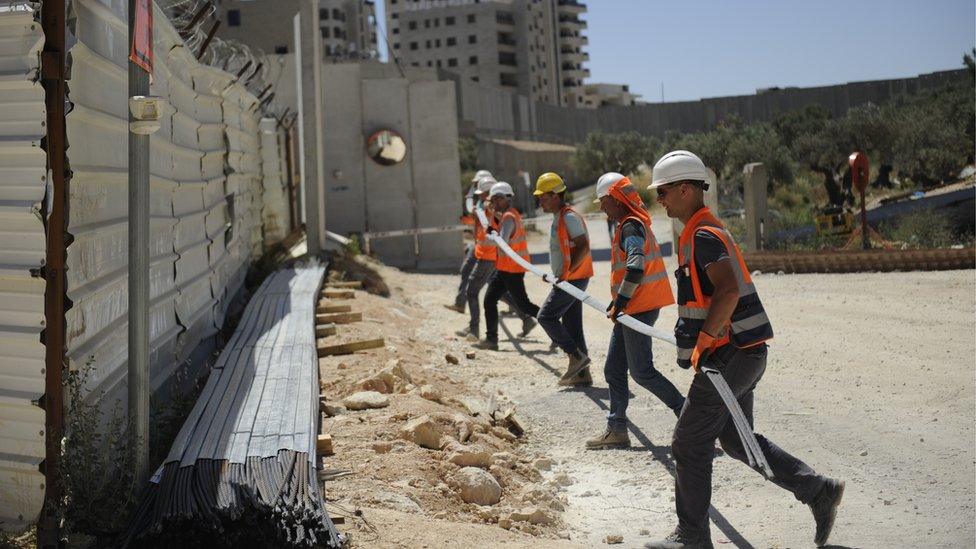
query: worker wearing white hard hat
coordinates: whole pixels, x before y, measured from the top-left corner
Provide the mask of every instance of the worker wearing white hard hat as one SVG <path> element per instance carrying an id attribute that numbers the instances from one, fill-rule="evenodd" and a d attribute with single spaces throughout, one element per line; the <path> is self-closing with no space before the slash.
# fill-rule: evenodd
<path id="1" fill-rule="evenodd" d="M 750 425 L 753 419 L 753 391 L 766 370 L 767 342 L 774 336 L 771 325 L 742 255 L 731 234 L 703 203 L 708 171 L 699 157 L 687 151 L 673 151 L 663 156 L 653 168 L 651 188 L 657 191 L 657 202 L 664 206 L 669 216 L 684 222 L 684 228 L 678 242 L 677 299 L 679 307 L 675 331 L 678 366 L 695 369 L 695 376 L 675 428 L 671 448 L 676 464 L 675 498 L 678 526 L 665 540 L 645 545 L 652 548 L 711 547 L 708 512 L 710 504 L 712 465 L 715 439 L 719 440 L 727 455 L 744 462 L 749 459 L 720 395 L 700 367 L 708 365 L 721 370 Z M 816 527 L 814 540 L 818 548 L 827 542 L 844 489 L 844 482 L 823 476 L 761 435 L 756 435 L 756 440 L 775 477 L 775 483 L 812 508 Z"/>
<path id="2" fill-rule="evenodd" d="M 585 442 L 588 449 L 620 448 L 629 446 L 627 409 L 629 401 L 629 377 L 653 394 L 677 415 L 684 403 L 684 398 L 672 383 L 654 367 L 651 337 L 616 322 L 617 315 L 625 314 L 647 325 L 654 325 L 662 308 L 674 304 L 674 299 L 658 244 L 651 229 L 651 220 L 638 193 L 628 178 L 620 173 L 610 172 L 600 177 L 597 184 L 597 197 L 602 211 L 619 225 L 613 236 L 611 251 L 610 289 L 613 300 L 608 310 L 608 316 L 614 321 L 604 371 L 609 390 L 610 403 L 605 432 Z"/>
<path id="3" fill-rule="evenodd" d="M 503 251 L 499 249 L 497 253 L 496 270 L 488 285 L 484 299 L 486 330 L 485 338 L 475 345 L 480 349 L 498 350 L 498 302 L 507 292 L 518 311 L 527 316 L 523 321 L 522 337 L 528 334 L 536 325 L 535 319 L 540 309 L 528 299 L 524 283 L 525 269 Z M 514 193 L 512 187 L 506 181 L 493 184 L 489 192 L 489 199 L 494 216 L 499 220 L 497 236 L 524 261 L 528 262 L 529 258 L 526 235 L 519 212 L 510 204 Z"/>
<path id="4" fill-rule="evenodd" d="M 477 260 L 476 256 L 478 225 L 475 213 L 476 204 L 479 200 L 478 196 L 482 180 L 488 180 L 495 182 L 490 172 L 482 169 L 477 171 L 465 196 L 464 207 L 464 213 L 461 217 L 461 222 L 466 225 L 474 226 L 475 244 L 466 246 L 464 259 L 461 266 L 459 287 L 453 304 L 444 305 L 447 309 L 464 314 L 465 310 L 465 297 L 468 280 Z"/>

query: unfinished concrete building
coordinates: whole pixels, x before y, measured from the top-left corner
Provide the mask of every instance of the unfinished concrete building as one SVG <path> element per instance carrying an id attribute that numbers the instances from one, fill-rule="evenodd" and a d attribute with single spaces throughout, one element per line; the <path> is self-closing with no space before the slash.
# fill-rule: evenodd
<path id="1" fill-rule="evenodd" d="M 391 56 L 405 66 L 439 68 L 457 73 L 464 79 L 522 94 L 536 101 L 560 106 L 585 107 L 584 80 L 590 71 L 583 66 L 590 56 L 583 50 L 588 40 L 583 34 L 587 22 L 579 17 L 586 11 L 586 5 L 576 0 L 386 0 L 386 20 Z"/>
<path id="2" fill-rule="evenodd" d="M 285 54 L 294 50 L 293 19 L 299 9 L 301 0 L 220 0 L 218 10 L 222 24 L 217 33 L 218 37 L 237 40 L 251 47 L 259 48 L 267 53 Z M 377 38 L 375 5 L 372 0 L 318 0 L 319 27 L 322 37 L 324 59 L 328 62 L 359 59 L 377 59 Z"/>

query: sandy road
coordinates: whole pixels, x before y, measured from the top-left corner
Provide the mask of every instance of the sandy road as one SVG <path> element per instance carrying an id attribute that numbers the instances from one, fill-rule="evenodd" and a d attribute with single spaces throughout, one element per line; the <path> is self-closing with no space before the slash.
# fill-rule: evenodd
<path id="1" fill-rule="evenodd" d="M 823 473 L 847 480 L 848 486 L 831 542 L 846 547 L 974 547 L 974 496 L 976 489 L 974 374 L 976 370 L 976 301 L 974 271 L 949 272 L 830 275 L 759 275 L 755 279 L 776 331 L 766 374 L 757 391 L 755 428 Z M 553 457 L 574 482 L 565 489 L 570 502 L 564 518 L 571 526 L 572 540 L 585 546 L 599 545 L 607 534 L 621 534 L 627 548 L 661 536 L 673 528 L 673 465 L 669 447 L 674 418 L 654 397 L 633 383 L 629 412 L 634 449 L 587 453 L 582 442 L 603 428 L 608 396 L 601 371 L 611 326 L 592 309 L 584 313 L 588 342 L 594 362 L 595 387 L 584 390 L 558 388 L 555 383 L 564 368 L 565 357 L 548 353 L 548 339 L 540 328 L 516 346 L 503 335 L 500 352 L 480 352 L 474 366 L 460 375 L 492 392 L 501 391 L 518 404 L 520 416 L 529 429 L 529 450 Z M 722 456 L 715 460 L 712 537 L 718 543 L 746 547 L 812 547 L 813 521 L 807 508 L 735 460 Z M 397 293 L 434 307 L 449 301 L 456 276 L 384 273 Z M 467 346 L 450 335 L 464 323 L 464 317 L 443 311 L 430 314 L 417 333 L 461 349 Z M 674 366 L 675 350 L 664 343 L 655 343 L 656 364 L 684 393 L 691 374 Z M 597 263 L 591 293 L 607 299 L 607 263 Z M 548 289 L 539 280 L 528 281 L 530 298 L 541 304 Z M 676 312 L 674 306 L 662 312 L 658 326 L 673 327 Z M 518 321 L 504 319 L 507 331 L 518 332 Z"/>

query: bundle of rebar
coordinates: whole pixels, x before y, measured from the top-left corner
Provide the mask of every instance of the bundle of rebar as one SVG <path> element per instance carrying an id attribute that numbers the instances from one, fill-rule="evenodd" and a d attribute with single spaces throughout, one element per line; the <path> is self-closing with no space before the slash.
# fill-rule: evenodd
<path id="1" fill-rule="evenodd" d="M 235 332 L 218 359 L 201 394 L 173 444 L 170 453 L 145 490 L 124 543 L 129 547 L 340 547 L 340 537 L 326 511 L 316 472 L 315 446 L 318 429 L 318 378 L 314 328 L 315 303 L 322 283 L 323 266 L 280 271 L 270 276 L 253 296 Z"/>

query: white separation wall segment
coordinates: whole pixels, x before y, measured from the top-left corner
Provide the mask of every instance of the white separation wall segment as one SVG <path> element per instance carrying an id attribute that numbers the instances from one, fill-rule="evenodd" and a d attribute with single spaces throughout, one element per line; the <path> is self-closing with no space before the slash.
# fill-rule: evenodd
<path id="1" fill-rule="evenodd" d="M 46 116 L 44 91 L 39 82 L 39 53 L 43 46 L 43 34 L 34 11 L 0 11 L 0 528 L 19 533 L 36 520 L 43 502 L 45 479 L 37 468 L 45 455 L 45 418 L 43 410 L 32 403 L 43 395 L 45 376 L 45 349 L 40 339 L 44 324 L 44 303 L 45 281 L 39 275 L 46 256 L 45 231 L 41 214 L 46 190 L 46 156 L 41 146 Z"/>
<path id="2" fill-rule="evenodd" d="M 273 118 L 262 118 L 259 124 L 260 134 L 262 177 L 262 219 L 263 233 L 265 246 L 269 246 L 284 239 L 289 229 L 289 212 L 286 165 L 284 158 L 283 134 L 277 130 L 277 121 Z"/>

